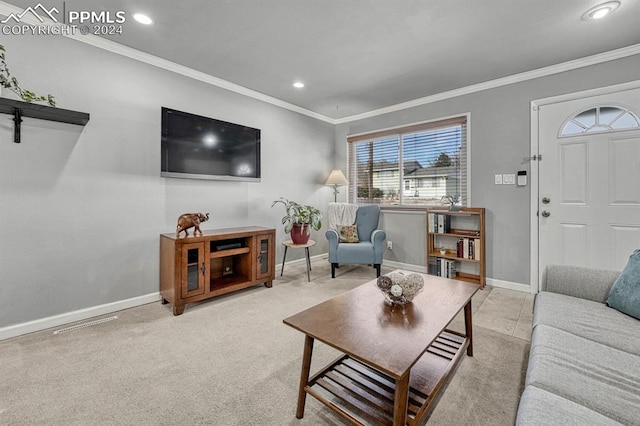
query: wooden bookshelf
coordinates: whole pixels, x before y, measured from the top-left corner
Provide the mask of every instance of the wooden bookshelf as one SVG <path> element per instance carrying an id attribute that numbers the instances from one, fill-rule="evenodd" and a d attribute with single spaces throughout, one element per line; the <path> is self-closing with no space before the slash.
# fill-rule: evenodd
<path id="1" fill-rule="evenodd" d="M 462 280 L 478 284 L 483 288 L 486 282 L 485 217 L 485 208 L 466 207 L 453 211 L 441 207 L 437 208 L 427 208 L 427 266 L 429 274 Z"/>

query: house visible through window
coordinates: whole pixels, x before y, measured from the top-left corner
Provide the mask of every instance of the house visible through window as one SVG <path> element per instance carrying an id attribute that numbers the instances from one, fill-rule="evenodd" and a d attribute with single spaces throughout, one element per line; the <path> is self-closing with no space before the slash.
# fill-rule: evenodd
<path id="1" fill-rule="evenodd" d="M 443 197 L 447 195 L 457 197 L 461 205 L 467 205 L 467 116 L 453 118 L 347 137 L 348 147 L 349 201 L 355 203 L 377 203 L 383 205 L 399 205 L 403 206 L 424 205 L 440 205 Z"/>

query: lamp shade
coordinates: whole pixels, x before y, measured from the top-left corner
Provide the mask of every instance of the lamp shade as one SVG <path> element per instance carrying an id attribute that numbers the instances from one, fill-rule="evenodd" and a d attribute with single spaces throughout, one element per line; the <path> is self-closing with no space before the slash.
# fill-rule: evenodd
<path id="1" fill-rule="evenodd" d="M 339 185 L 341 186 L 348 185 L 348 182 L 341 170 L 333 170 L 330 174 L 326 182 L 326 185 Z"/>

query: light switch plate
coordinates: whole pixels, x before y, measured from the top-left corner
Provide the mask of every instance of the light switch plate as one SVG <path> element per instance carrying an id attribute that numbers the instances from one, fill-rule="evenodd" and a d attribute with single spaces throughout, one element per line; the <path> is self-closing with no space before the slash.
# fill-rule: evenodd
<path id="1" fill-rule="evenodd" d="M 515 183 L 515 174 L 503 174 L 502 179 L 503 184 L 510 185 L 514 185 Z"/>
<path id="2" fill-rule="evenodd" d="M 495 177 L 495 184 L 497 185 L 501 185 L 503 182 L 503 178 L 502 174 L 496 174 Z"/>

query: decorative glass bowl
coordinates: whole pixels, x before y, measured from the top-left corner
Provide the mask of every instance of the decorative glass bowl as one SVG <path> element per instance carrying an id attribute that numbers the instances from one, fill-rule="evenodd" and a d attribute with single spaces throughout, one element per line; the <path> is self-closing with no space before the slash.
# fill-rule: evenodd
<path id="1" fill-rule="evenodd" d="M 376 284 L 378 288 L 382 293 L 388 305 L 405 305 L 411 302 L 417 294 L 423 290 L 424 282 L 422 275 L 414 273 L 406 274 L 399 272 L 393 272 L 378 277 Z"/>

